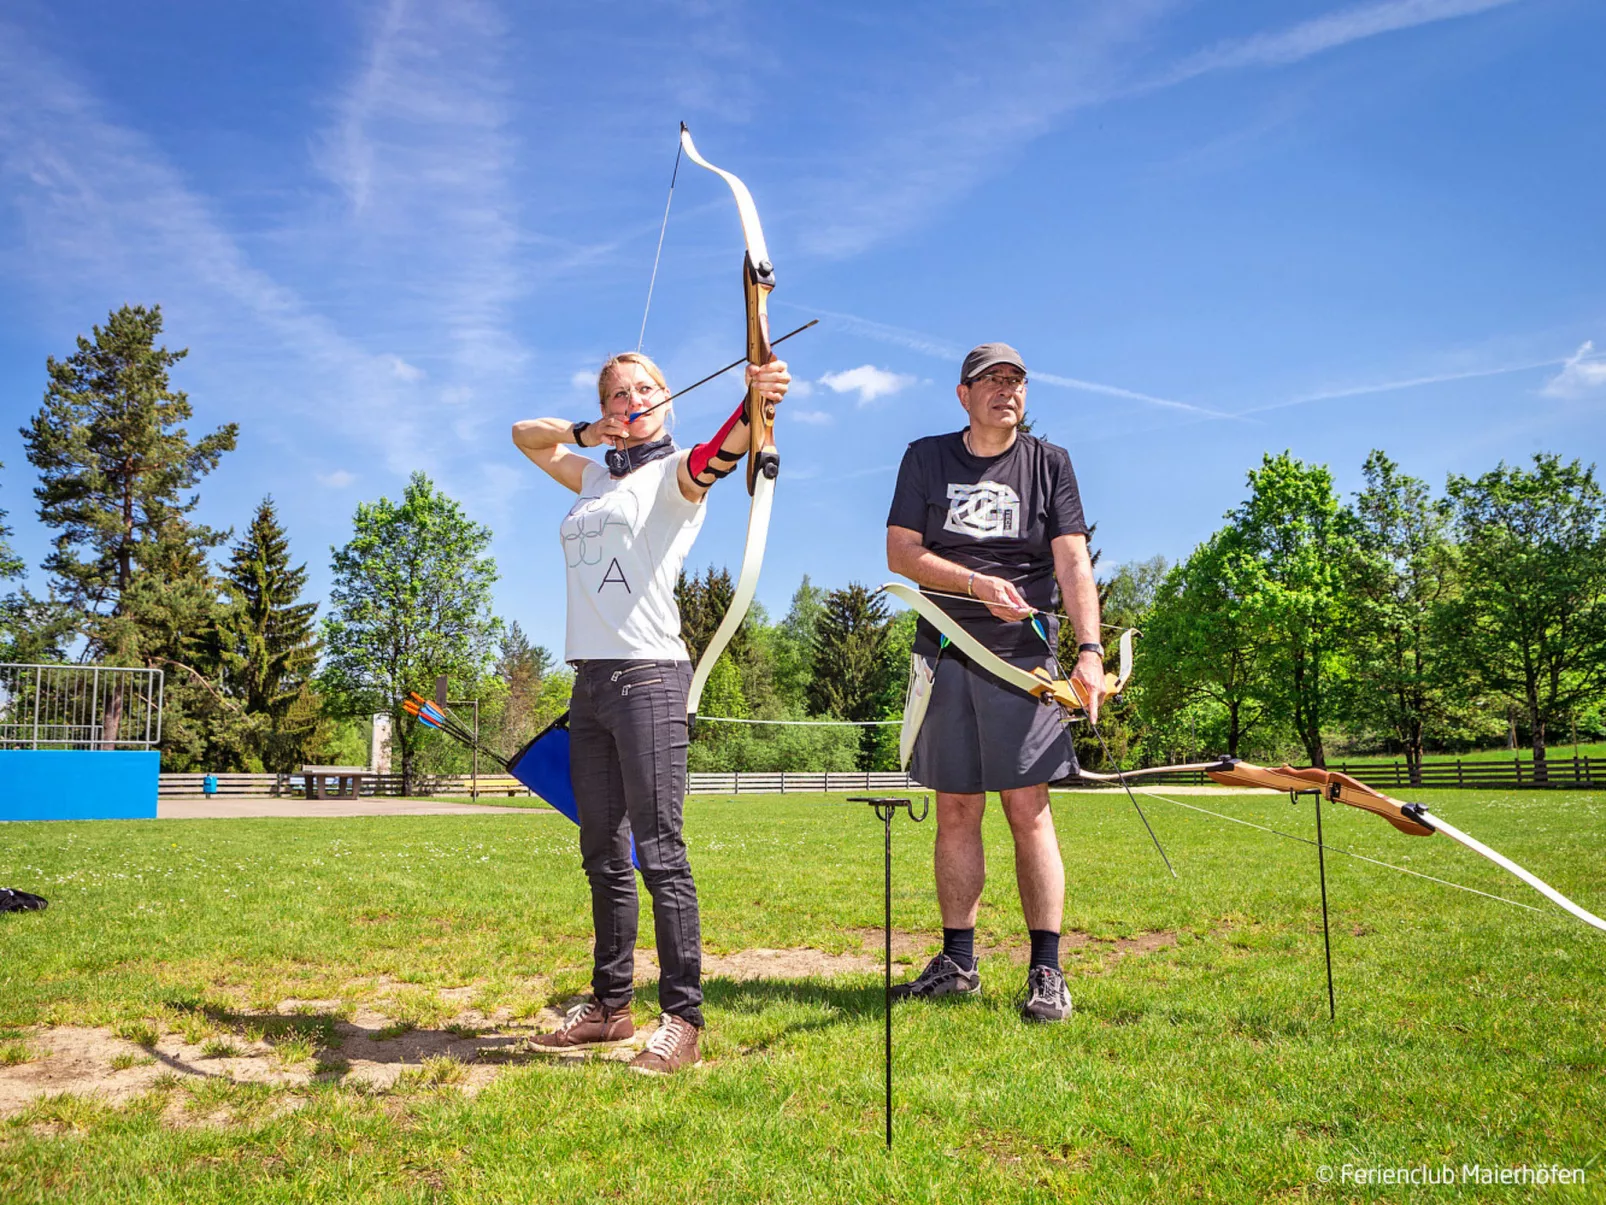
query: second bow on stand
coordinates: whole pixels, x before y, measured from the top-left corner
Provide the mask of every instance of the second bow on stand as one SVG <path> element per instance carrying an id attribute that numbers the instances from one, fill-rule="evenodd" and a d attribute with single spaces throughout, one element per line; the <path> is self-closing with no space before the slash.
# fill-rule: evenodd
<path id="1" fill-rule="evenodd" d="M 749 384 L 745 409 L 749 430 L 747 481 L 752 498 L 743 558 L 730 605 L 695 667 L 688 695 L 687 708 L 691 731 L 695 732 L 697 710 L 710 673 L 744 619 L 754 597 L 763 559 L 780 460 L 774 438 L 775 404 Z M 680 149 L 693 162 L 721 177 L 730 187 L 738 209 L 745 245 L 742 272 L 748 363 L 762 366 L 772 358 L 766 302 L 775 285 L 775 275 L 754 201 L 747 187 L 737 176 L 708 162 L 698 151 L 686 126 L 681 124 Z"/>

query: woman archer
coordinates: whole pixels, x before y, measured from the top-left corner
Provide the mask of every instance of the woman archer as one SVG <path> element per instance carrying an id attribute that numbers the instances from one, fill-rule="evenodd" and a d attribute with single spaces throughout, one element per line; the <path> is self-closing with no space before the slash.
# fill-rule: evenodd
<path id="1" fill-rule="evenodd" d="M 592 996 L 572 1008 L 557 1031 L 533 1039 L 537 1050 L 557 1052 L 618 1043 L 632 1037 L 633 961 L 639 906 L 631 854 L 632 834 L 643 879 L 652 898 L 660 977 L 660 1023 L 630 1068 L 647 1074 L 667 1074 L 699 1062 L 699 1031 L 703 1028 L 698 900 L 681 828 L 688 746 L 687 701 L 692 672 L 673 587 L 704 520 L 706 492 L 737 465 L 750 446 L 746 399 L 708 442 L 681 451 L 665 429 L 671 395 L 656 363 L 640 353 L 623 353 L 604 363 L 598 378 L 601 418 L 586 423 L 547 417 L 514 423 L 513 442 L 539 468 L 579 496 L 559 526 L 568 582 L 565 657 L 576 673 L 570 710 L 571 780 L 578 806 L 583 865 L 590 884 L 595 935 Z M 780 403 L 790 384 L 786 363 L 772 358 L 765 366 L 747 366 L 748 385 L 769 401 Z M 604 465 L 568 449 L 570 443 L 587 449 L 610 445 Z"/>

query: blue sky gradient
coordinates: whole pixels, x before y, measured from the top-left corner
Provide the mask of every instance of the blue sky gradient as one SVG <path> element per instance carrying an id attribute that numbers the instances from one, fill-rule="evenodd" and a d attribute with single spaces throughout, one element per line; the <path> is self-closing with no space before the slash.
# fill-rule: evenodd
<path id="1" fill-rule="evenodd" d="M 1354 4 L 757 5 L 412 3 L 140 6 L 12 0 L 0 19 L 0 495 L 31 565 L 48 550 L 17 428 L 39 407 L 46 361 L 121 303 L 161 303 L 170 346 L 192 349 L 174 377 L 196 406 L 193 433 L 238 420 L 241 446 L 202 487 L 204 521 L 243 528 L 257 499 L 271 492 L 320 599 L 354 508 L 425 470 L 496 532 L 499 613 L 561 649 L 563 592 L 556 528 L 569 497 L 512 449 L 507 428 L 518 417 L 593 414 L 595 366 L 636 342 L 682 118 L 709 159 L 740 174 L 754 192 L 778 273 L 774 329 L 823 320 L 786 348 L 799 385 L 781 412 L 782 473 L 759 600 L 778 614 L 805 573 L 824 586 L 885 580 L 883 524 L 895 466 L 908 440 L 963 424 L 952 384 L 969 345 L 1001 338 L 1021 348 L 1033 376 L 1028 409 L 1040 432 L 1071 450 L 1106 563 L 1187 554 L 1244 495 L 1244 475 L 1269 450 L 1330 464 L 1348 493 L 1373 446 L 1434 484 L 1545 450 L 1595 463 L 1606 440 L 1606 169 L 1600 152 L 1606 7 L 1584 0 L 1391 0 Z M 740 233 L 728 191 L 710 174 L 682 165 L 644 348 L 683 384 L 741 354 Z M 689 567 L 739 562 L 747 496 L 731 484 L 719 488 Z M 705 439 L 737 400 L 735 380 L 703 387 L 677 406 L 680 442 Z"/>

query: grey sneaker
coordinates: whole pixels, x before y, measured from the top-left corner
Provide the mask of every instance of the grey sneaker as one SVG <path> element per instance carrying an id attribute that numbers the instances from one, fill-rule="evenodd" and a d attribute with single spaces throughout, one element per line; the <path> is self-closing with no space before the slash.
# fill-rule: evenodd
<path id="1" fill-rule="evenodd" d="M 1028 1022 L 1062 1021 L 1072 1014 L 1072 1004 L 1063 973 L 1054 967 L 1035 966 L 1029 969 L 1023 997 L 1019 998 L 1021 1017 Z"/>
<path id="2" fill-rule="evenodd" d="M 974 995 L 980 992 L 979 968 L 975 967 L 966 971 L 944 953 L 939 953 L 914 980 L 893 986 L 891 995 L 894 1000 L 914 998 L 929 999 L 951 995 Z"/>

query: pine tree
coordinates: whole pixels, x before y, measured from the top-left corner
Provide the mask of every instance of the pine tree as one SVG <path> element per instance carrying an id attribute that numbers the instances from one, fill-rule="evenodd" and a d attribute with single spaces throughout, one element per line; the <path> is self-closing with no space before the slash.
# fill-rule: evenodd
<path id="1" fill-rule="evenodd" d="M 553 665 L 553 655 L 544 646 L 532 644 L 518 622 L 514 620 L 501 640 L 499 656 L 494 672 L 504 685 L 507 693 L 500 720 L 500 743 L 504 753 L 512 754 L 545 724 L 537 721 L 542 712 L 543 683 Z"/>
<path id="2" fill-rule="evenodd" d="M 827 593 L 823 611 L 816 622 L 812 679 L 809 690 L 810 709 L 816 714 L 852 721 L 879 720 L 888 684 L 889 669 L 886 653 L 892 621 L 882 598 L 856 582 L 844 589 Z M 875 729 L 866 728 L 860 743 L 862 768 L 869 768 L 875 754 Z"/>
<path id="3" fill-rule="evenodd" d="M 288 539 L 269 496 L 262 500 L 242 541 L 233 547 L 224 579 L 231 606 L 222 627 L 220 657 L 230 690 L 254 721 L 253 753 L 266 769 L 288 771 L 303 759 L 308 739 L 321 729 L 315 695 L 305 691 L 316 666 L 319 648 L 314 625 L 317 602 L 299 602 L 307 578 L 306 565 L 291 566 Z"/>
<path id="4" fill-rule="evenodd" d="M 0 596 L 0 661 L 36 662 L 58 660 L 61 655 L 61 645 L 70 630 L 61 609 L 52 602 L 35 599 L 25 588 Z M 8 541 L 13 531 L 6 522 L 6 511 L 0 507 L 0 584 L 23 575 L 25 567 L 23 560 L 13 552 Z"/>
<path id="5" fill-rule="evenodd" d="M 144 564 L 171 563 L 176 541 L 200 550 L 217 546 L 227 535 L 185 520 L 198 503 L 198 495 L 183 496 L 235 446 L 237 427 L 231 423 L 192 443 L 182 425 L 193 413 L 186 394 L 170 389 L 167 371 L 188 353 L 156 346 L 162 327 L 160 307 L 125 306 L 111 314 L 106 325 L 93 328 L 93 340 L 79 336 L 75 353 L 65 360 L 47 359 L 49 382 L 40 411 L 22 432 L 30 462 L 40 471 L 41 485 L 35 490 L 41 521 L 59 531 L 45 565 L 63 602 L 72 609 L 89 644 L 89 655 L 122 664 L 146 664 L 140 650 L 143 619 L 129 605 Z M 161 591 L 145 590 L 148 599 Z"/>
<path id="6" fill-rule="evenodd" d="M 702 577 L 687 575 L 683 569 L 676 583 L 675 595 L 681 618 L 681 632 L 694 665 L 699 660 L 729 608 L 734 592 L 734 583 L 727 569 L 710 567 Z M 728 645 L 726 650 L 736 664 L 741 665 L 747 660 L 748 620 L 745 616 Z"/>

